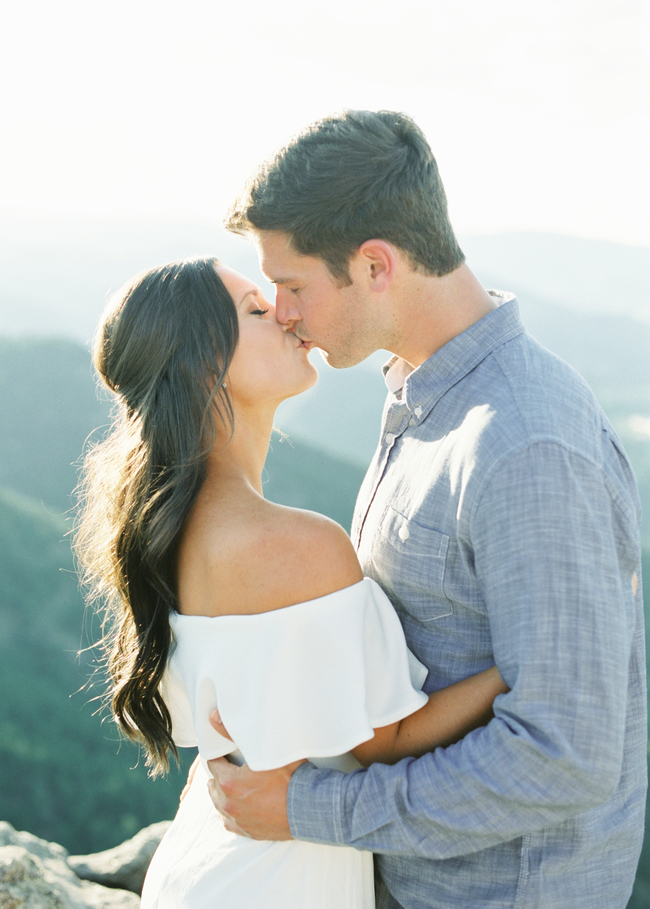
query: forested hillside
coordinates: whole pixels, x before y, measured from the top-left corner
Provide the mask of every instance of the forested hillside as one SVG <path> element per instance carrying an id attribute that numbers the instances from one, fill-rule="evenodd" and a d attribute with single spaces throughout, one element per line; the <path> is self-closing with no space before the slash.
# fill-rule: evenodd
<path id="1" fill-rule="evenodd" d="M 153 821 L 173 817 L 186 768 L 165 781 L 149 781 L 136 748 L 120 741 L 111 722 L 100 719 L 101 675 L 97 675 L 97 653 L 86 649 L 100 634 L 98 619 L 85 610 L 73 568 L 69 536 L 77 463 L 88 436 L 98 437 L 109 421 L 109 401 L 98 400 L 87 350 L 74 342 L 51 340 L 0 341 L 0 693 L 0 818 L 76 852 L 96 851 L 118 843 Z M 348 527 L 363 472 L 360 467 L 276 435 L 266 464 L 266 494 L 271 499 L 324 512 Z"/>
<path id="2" fill-rule="evenodd" d="M 92 622 L 84 617 L 84 609 L 75 578 L 63 520 L 46 513 L 39 503 L 0 489 L 0 692 L 0 815 L 16 827 L 61 843 L 73 852 L 92 851 L 114 845 L 149 823 L 170 816 L 177 803 L 181 777 L 174 773 L 169 782 L 148 780 L 142 765 L 132 771 L 139 759 L 134 747 L 119 744 L 115 730 L 96 715 L 98 688 L 85 688 L 93 671 L 91 653 L 77 655 L 88 643 Z"/>

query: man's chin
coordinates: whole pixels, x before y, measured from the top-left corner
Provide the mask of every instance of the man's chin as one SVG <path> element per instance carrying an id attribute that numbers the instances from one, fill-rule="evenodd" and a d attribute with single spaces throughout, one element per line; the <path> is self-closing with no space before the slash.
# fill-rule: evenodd
<path id="1" fill-rule="evenodd" d="M 331 353 L 321 348 L 318 348 L 320 354 L 324 362 L 330 367 L 336 369 L 342 369 L 356 364 L 350 362 L 346 359 Z"/>
<path id="2" fill-rule="evenodd" d="M 320 354 L 325 363 L 332 368 L 337 369 L 345 369 L 355 366 L 369 355 L 356 357 L 339 354 L 333 354 L 321 348 L 318 348 Z"/>

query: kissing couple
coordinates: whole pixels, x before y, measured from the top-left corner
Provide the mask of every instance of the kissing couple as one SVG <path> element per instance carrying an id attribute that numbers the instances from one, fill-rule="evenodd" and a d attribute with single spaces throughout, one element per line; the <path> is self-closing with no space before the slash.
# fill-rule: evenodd
<path id="1" fill-rule="evenodd" d="M 164 771 L 178 747 L 198 745 L 199 757 L 189 790 L 148 871 L 142 909 L 544 909 L 625 909 L 641 849 L 646 789 L 646 703 L 638 493 L 625 451 L 588 387 L 573 370 L 526 334 L 514 295 L 484 289 L 469 268 L 449 222 L 445 194 L 429 143 L 411 118 L 396 112 L 348 111 L 312 124 L 261 167 L 228 213 L 227 227 L 254 240 L 263 272 L 276 287 L 275 302 L 216 259 L 182 260 L 139 275 L 109 302 L 94 347 L 94 365 L 119 402 L 112 433 L 87 456 L 84 502 L 75 544 L 91 596 L 103 598 L 111 630 L 107 640 L 112 711 L 121 730 L 144 744 L 154 773 Z M 380 348 L 393 354 L 384 368 L 387 396 L 377 448 L 358 497 L 351 535 L 323 516 L 265 501 L 260 478 L 278 405 L 317 381 L 308 353 L 317 346 L 334 369 L 355 365 Z"/>

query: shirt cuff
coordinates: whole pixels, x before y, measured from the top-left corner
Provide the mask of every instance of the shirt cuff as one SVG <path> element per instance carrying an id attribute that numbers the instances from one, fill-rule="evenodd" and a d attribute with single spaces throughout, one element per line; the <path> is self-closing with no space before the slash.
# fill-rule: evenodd
<path id="1" fill-rule="evenodd" d="M 340 845 L 344 845 L 342 818 L 343 784 L 347 774 L 340 771 L 316 768 L 313 764 L 306 762 L 297 768 L 290 781 L 287 798 L 287 811 L 291 833 L 294 838 L 307 841 Z"/>

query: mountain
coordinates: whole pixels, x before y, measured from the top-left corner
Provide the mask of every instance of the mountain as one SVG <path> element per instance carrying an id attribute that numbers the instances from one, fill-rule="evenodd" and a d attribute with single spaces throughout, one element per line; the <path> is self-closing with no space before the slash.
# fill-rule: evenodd
<path id="1" fill-rule="evenodd" d="M 188 765 L 165 780 L 149 781 L 135 746 L 120 742 L 114 726 L 97 715 L 103 684 L 95 652 L 87 649 L 101 635 L 99 619 L 85 609 L 74 571 L 69 539 L 72 499 L 81 454 L 86 438 L 99 437 L 109 422 L 110 401 L 97 395 L 87 349 L 67 339 L 0 339 L 0 671 L 0 817 L 17 827 L 61 843 L 72 852 L 85 853 L 113 846 L 147 824 L 173 816 Z M 348 527 L 363 471 L 360 466 L 275 434 L 264 471 L 267 498 L 324 513 Z"/>
<path id="2" fill-rule="evenodd" d="M 109 406 L 107 397 L 101 398 L 97 393 L 88 351 L 74 340 L 25 337 L 18 339 L 0 339 L 0 484 L 44 503 L 45 507 L 60 515 L 71 507 L 71 492 L 76 484 L 77 464 L 86 439 L 92 431 L 108 424 Z"/>
<path id="3" fill-rule="evenodd" d="M 500 233 L 489 236 L 466 236 L 461 238 L 461 245 L 473 270 L 486 286 L 513 291 L 519 296 L 532 296 L 587 314 L 607 314 L 627 317 L 650 322 L 650 249 L 597 240 L 545 233 L 526 232 L 522 233 Z"/>
<path id="4" fill-rule="evenodd" d="M 218 223 L 175 218 L 117 220 L 85 218 L 22 219 L 0 220 L 0 335 L 63 335 L 88 344 L 108 295 L 138 271 L 169 260 L 196 255 L 215 255 L 232 267 L 243 272 L 272 292 L 260 273 L 254 248 L 250 243 L 223 230 Z M 469 264 L 486 286 L 498 287 L 588 314 L 606 314 L 650 321 L 650 249 L 553 234 L 524 232 L 459 237 Z"/>
<path id="5" fill-rule="evenodd" d="M 620 434 L 638 448 L 650 434 L 639 432 L 650 412 L 650 249 L 544 233 L 505 233 L 488 236 L 460 237 L 470 265 L 485 284 L 518 293 L 525 323 L 534 336 L 577 368 L 589 380 Z M 274 291 L 261 275 L 253 245 L 224 231 L 217 223 L 162 218 L 130 221 L 69 219 L 0 221 L 0 336 L 55 335 L 88 343 L 108 295 L 136 272 L 169 259 L 198 254 L 217 254 L 222 260 L 258 281 L 268 294 Z M 353 369 L 339 372 L 328 369 L 315 352 L 311 357 L 322 375 L 318 386 L 300 398 L 284 403 L 276 424 L 294 440 L 301 440 L 365 467 L 374 450 L 385 391 L 379 368 L 386 355 L 381 352 Z"/>
<path id="6" fill-rule="evenodd" d="M 78 653 L 89 644 L 90 615 L 84 618 L 84 606 L 76 581 L 64 521 L 47 513 L 35 502 L 0 488 L 0 692 L 0 818 L 42 837 L 55 839 L 76 854 L 103 849 L 133 835 L 145 824 L 173 816 L 185 773 L 173 772 L 167 780 L 149 781 L 136 748 L 120 741 L 111 722 L 102 723 L 98 715 L 97 688 L 87 686 L 96 667 L 92 653 Z"/>
<path id="7" fill-rule="evenodd" d="M 251 244 L 226 232 L 216 224 L 180 220 L 82 220 L 56 219 L 0 221 L 0 336 L 30 335 L 68 337 L 89 345 L 107 298 L 136 273 L 171 260 L 200 255 L 215 255 L 232 267 L 261 280 L 255 252 Z"/>

